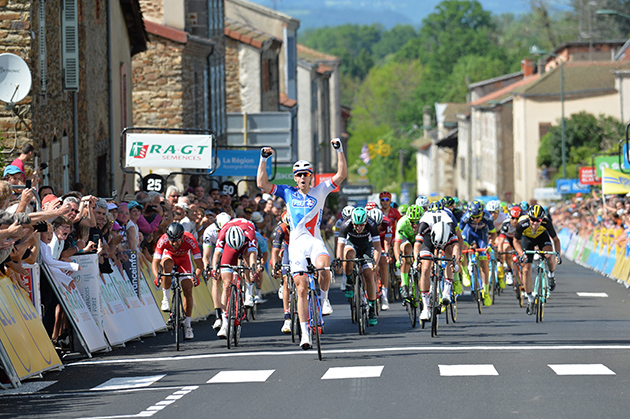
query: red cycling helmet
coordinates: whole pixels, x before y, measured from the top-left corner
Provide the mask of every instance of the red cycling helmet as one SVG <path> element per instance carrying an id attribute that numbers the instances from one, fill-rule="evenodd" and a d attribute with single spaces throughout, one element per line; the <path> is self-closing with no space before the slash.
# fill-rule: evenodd
<path id="1" fill-rule="evenodd" d="M 379 194 L 379 198 L 388 197 L 386 198 L 391 198 L 391 193 L 387 191 L 384 191 Z"/>
<path id="2" fill-rule="evenodd" d="M 512 207 L 511 207 L 509 211 L 512 218 L 517 218 L 521 216 L 522 212 L 521 208 L 517 205 L 516 205 Z"/>
<path id="3" fill-rule="evenodd" d="M 377 203 L 375 202 L 369 202 L 365 205 L 365 209 L 368 211 L 372 209 L 377 207 Z"/>

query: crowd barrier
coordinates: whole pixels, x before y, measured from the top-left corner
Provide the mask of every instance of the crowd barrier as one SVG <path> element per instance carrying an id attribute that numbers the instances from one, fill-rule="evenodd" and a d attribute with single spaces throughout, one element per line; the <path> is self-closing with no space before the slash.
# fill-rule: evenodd
<path id="1" fill-rule="evenodd" d="M 168 314 L 161 311 L 158 306 L 162 298 L 162 291 L 154 285 L 150 262 L 138 254 L 133 275 L 113 267 L 111 274 L 100 274 L 97 257 L 94 253 L 74 256 L 72 260 L 80 265 L 82 269 L 71 274 L 77 286 L 70 291 L 55 279 L 53 271 L 44 264 L 24 265 L 29 274 L 23 278 L 28 288 L 27 292 L 6 276 L 0 276 L 0 365 L 7 376 L 9 385 L 18 388 L 26 378 L 38 376 L 49 370 L 62 369 L 63 365 L 42 322 L 42 297 L 40 291 L 40 281 L 48 281 L 68 317 L 75 339 L 75 348 L 89 357 L 95 352 L 108 351 L 141 337 L 152 336 L 167 329 Z M 194 306 L 193 321 L 205 320 L 214 310 L 211 294 L 211 283 L 202 280 L 201 284 L 193 289 Z M 263 294 L 276 294 L 280 282 L 269 275 L 269 266 L 264 267 L 262 289 Z M 0 382 L 0 389 L 6 389 L 5 385 Z"/>
<path id="2" fill-rule="evenodd" d="M 581 237 L 575 232 L 563 227 L 558 234 L 562 247 L 562 252 L 563 256 L 583 266 L 594 270 L 601 274 L 626 285 L 626 287 L 630 286 L 630 260 L 628 256 L 630 249 L 624 241 L 618 240 L 623 233 L 625 240 L 625 232 L 621 229 L 597 228 L 587 237 Z"/>

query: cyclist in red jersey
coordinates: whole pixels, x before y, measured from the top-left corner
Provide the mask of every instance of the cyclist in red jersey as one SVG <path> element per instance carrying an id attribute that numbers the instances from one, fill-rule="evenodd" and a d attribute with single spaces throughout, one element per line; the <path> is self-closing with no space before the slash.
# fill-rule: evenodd
<path id="1" fill-rule="evenodd" d="M 241 255 L 245 264 L 244 265 L 255 268 L 257 264 L 258 247 L 255 230 L 255 226 L 248 220 L 241 218 L 236 218 L 225 224 L 220 230 L 215 251 L 213 257 L 213 262 L 212 266 L 216 267 L 219 265 L 230 265 L 234 266 L 238 265 L 238 260 Z M 222 324 L 217 336 L 223 339 L 227 338 L 228 321 L 226 309 L 228 301 L 230 289 L 230 285 L 233 279 L 233 270 L 230 268 L 221 268 L 220 273 L 223 284 L 223 289 L 220 302 L 222 311 Z M 246 291 L 244 304 L 247 306 L 253 306 L 253 283 L 258 280 L 258 273 L 253 273 L 253 279 L 250 272 L 246 272 L 243 279 L 246 281 Z M 217 276 L 219 273 L 216 269 L 212 276 Z"/>
<path id="2" fill-rule="evenodd" d="M 384 217 L 382 212 L 376 205 L 376 203 L 370 202 L 366 205 L 366 209 L 369 207 L 368 215 L 378 226 L 381 243 L 382 253 L 385 257 L 381 257 L 378 263 L 379 274 L 381 279 L 381 290 L 382 295 L 381 300 L 381 306 L 383 310 L 389 310 L 388 295 L 389 276 L 388 273 L 388 264 L 391 260 L 390 255 L 392 247 L 392 240 L 394 231 L 391 221 L 386 217 Z"/>
<path id="3" fill-rule="evenodd" d="M 190 253 L 195 262 L 195 286 L 199 285 L 199 279 L 203 269 L 203 262 L 201 253 L 196 240 L 192 234 L 184 231 L 183 225 L 174 221 L 166 228 L 166 233 L 162 235 L 158 241 L 154 252 L 152 264 L 152 272 L 155 278 L 154 283 L 158 287 L 160 280 L 158 276 L 160 265 L 163 272 L 172 273 L 175 266 L 180 273 L 193 273 Z M 180 281 L 183 292 L 183 301 L 185 316 L 184 339 L 190 339 L 194 337 L 191 325 L 191 317 L 193 309 L 193 283 L 191 278 L 184 278 Z M 163 277 L 161 283 L 163 295 L 161 306 L 162 311 L 169 311 L 171 277 Z"/>
<path id="4" fill-rule="evenodd" d="M 391 197 L 392 199 L 391 193 L 387 191 L 384 191 L 379 194 L 379 198 L 381 205 L 381 209 L 383 213 L 383 216 L 388 218 L 392 224 L 393 230 L 395 232 L 397 222 L 401 217 L 401 215 L 396 208 L 391 207 Z"/>

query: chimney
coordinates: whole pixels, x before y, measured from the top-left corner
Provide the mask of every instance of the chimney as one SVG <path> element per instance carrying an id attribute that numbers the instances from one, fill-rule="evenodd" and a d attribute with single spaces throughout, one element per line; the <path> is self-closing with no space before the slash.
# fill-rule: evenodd
<path id="1" fill-rule="evenodd" d="M 521 61 L 521 66 L 523 73 L 524 78 L 528 77 L 534 74 L 533 60 L 531 60 L 526 58 Z"/>
<path id="2" fill-rule="evenodd" d="M 424 138 L 428 138 L 428 131 L 430 130 L 432 121 L 430 110 L 430 106 L 427 106 L 423 107 L 423 122 Z"/>
<path id="3" fill-rule="evenodd" d="M 543 58 L 539 58 L 538 61 L 537 66 L 538 64 L 538 73 L 539 75 L 543 75 L 545 73 L 545 69 L 546 63 L 544 59 Z"/>

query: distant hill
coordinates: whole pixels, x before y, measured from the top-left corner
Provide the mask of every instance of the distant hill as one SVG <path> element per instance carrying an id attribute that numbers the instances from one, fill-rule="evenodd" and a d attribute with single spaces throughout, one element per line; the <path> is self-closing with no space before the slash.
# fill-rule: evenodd
<path id="1" fill-rule="evenodd" d="M 388 28 L 400 24 L 410 24 L 417 27 L 421 24 L 423 18 L 432 12 L 441 0 L 274 0 L 249 0 L 262 5 L 282 12 L 301 20 L 301 29 L 329 26 L 335 26 L 348 23 L 355 24 L 366 24 L 379 23 Z M 520 13 L 529 11 L 529 2 L 525 0 L 479 0 L 485 9 L 497 15 L 505 13 Z M 552 0 L 553 5 L 563 0 Z"/>

